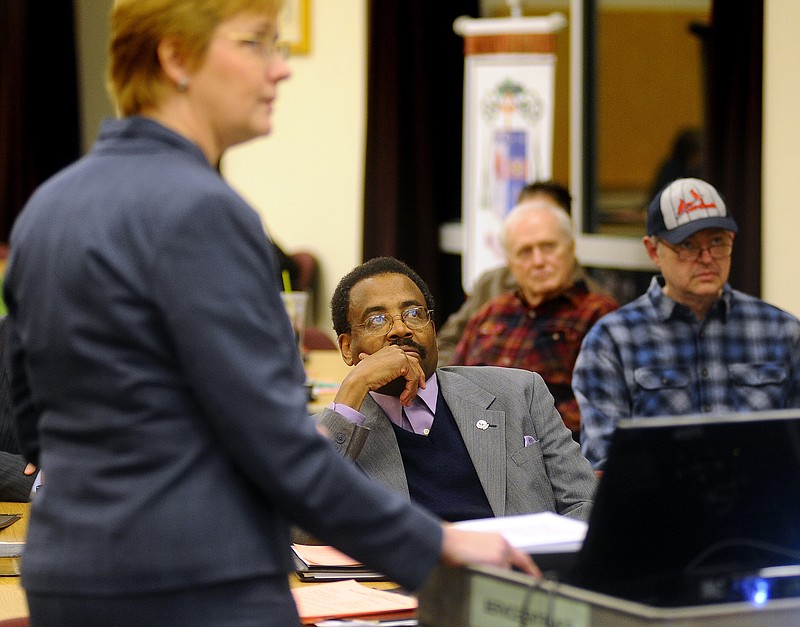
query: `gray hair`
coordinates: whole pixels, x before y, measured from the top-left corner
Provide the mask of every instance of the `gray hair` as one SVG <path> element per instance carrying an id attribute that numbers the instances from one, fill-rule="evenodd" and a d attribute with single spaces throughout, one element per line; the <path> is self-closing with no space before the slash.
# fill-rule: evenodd
<path id="1" fill-rule="evenodd" d="M 523 201 L 514 206 L 505 219 L 499 237 L 499 241 L 504 251 L 507 253 L 507 231 L 517 222 L 522 218 L 528 215 L 543 212 L 548 212 L 556 218 L 564 236 L 565 241 L 571 242 L 574 238 L 572 221 L 568 213 L 561 207 L 552 201 L 539 198 L 532 199 Z"/>

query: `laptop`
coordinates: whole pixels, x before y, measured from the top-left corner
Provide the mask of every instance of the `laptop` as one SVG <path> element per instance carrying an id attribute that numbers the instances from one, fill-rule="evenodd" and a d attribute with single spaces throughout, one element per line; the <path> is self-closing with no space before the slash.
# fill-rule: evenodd
<path id="1" fill-rule="evenodd" d="M 742 601 L 761 603 L 776 597 L 800 596 L 800 409 L 754 413 L 635 419 L 621 421 L 616 429 L 603 476 L 600 481 L 586 537 L 565 580 L 576 586 L 651 605 L 671 607 Z"/>

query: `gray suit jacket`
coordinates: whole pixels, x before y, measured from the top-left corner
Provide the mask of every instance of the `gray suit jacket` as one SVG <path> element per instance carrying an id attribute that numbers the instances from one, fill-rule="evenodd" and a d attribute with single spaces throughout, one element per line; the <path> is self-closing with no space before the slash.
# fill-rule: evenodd
<path id="1" fill-rule="evenodd" d="M 449 367 L 437 369 L 440 390 L 454 417 L 495 516 L 551 511 L 584 520 L 588 519 L 596 481 L 593 471 L 555 409 L 552 398 L 539 374 L 516 369 L 489 367 Z M 365 417 L 364 427 L 360 427 L 328 408 L 316 417 L 328 430 L 336 447 L 345 452 L 350 448 L 350 454 L 365 472 L 391 489 L 409 498 L 409 491 L 400 451 L 389 419 L 369 395 L 360 410 Z M 366 429 L 369 434 L 359 453 L 351 448 L 353 437 L 362 437 Z M 475 426 L 480 419 L 496 427 L 481 430 Z M 523 444 L 526 434 L 536 441 L 526 448 Z"/>

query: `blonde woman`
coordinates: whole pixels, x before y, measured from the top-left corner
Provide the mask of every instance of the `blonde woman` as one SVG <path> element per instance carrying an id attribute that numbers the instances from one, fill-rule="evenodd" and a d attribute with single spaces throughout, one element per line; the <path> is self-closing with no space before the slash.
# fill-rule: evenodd
<path id="1" fill-rule="evenodd" d="M 306 414 L 302 365 L 278 293 L 271 250 L 256 213 L 218 176 L 217 165 L 227 147 L 270 133 L 279 84 L 291 75 L 278 42 L 276 0 L 117 0 L 112 13 L 109 85 L 122 119 L 105 122 L 92 152 L 44 184 L 32 197 L 15 226 L 5 291 L 10 313 L 13 398 L 24 454 L 47 475 L 34 503 L 22 570 L 33 626 L 290 625 L 299 623 L 288 585 L 290 521 L 411 588 L 421 586 L 436 562 L 514 565 L 534 573 L 529 557 L 512 550 L 498 535 L 457 533 L 429 514 L 378 488 L 339 457 Z M 419 384 L 413 373 L 405 372 L 409 390 Z"/>

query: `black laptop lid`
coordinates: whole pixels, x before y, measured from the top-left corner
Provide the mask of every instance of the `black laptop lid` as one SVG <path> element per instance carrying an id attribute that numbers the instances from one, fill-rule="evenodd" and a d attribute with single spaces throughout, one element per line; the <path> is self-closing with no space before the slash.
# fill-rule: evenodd
<path id="1" fill-rule="evenodd" d="M 672 606 L 714 602 L 714 598 L 703 598 L 703 590 L 775 565 L 800 564 L 800 409 L 759 413 L 622 420 L 615 432 L 604 473 L 598 488 L 588 531 L 570 580 L 574 585 L 654 605 Z"/>

